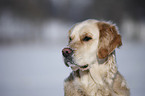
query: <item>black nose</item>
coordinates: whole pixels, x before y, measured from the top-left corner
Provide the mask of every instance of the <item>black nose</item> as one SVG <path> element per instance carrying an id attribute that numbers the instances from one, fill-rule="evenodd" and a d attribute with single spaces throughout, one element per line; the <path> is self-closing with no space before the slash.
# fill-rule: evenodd
<path id="1" fill-rule="evenodd" d="M 62 53 L 64 57 L 68 57 L 72 55 L 73 51 L 72 49 L 68 48 L 64 48 L 62 51 Z"/>

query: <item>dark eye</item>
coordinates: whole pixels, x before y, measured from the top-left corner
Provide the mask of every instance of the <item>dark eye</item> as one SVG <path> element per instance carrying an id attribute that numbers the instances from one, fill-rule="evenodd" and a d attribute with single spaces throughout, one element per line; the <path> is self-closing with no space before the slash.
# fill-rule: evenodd
<path id="1" fill-rule="evenodd" d="M 69 37 L 69 41 L 72 41 L 72 39 L 73 38 Z"/>
<path id="2" fill-rule="evenodd" d="M 92 39 L 91 37 L 85 36 L 83 39 L 83 41 L 88 41 Z"/>

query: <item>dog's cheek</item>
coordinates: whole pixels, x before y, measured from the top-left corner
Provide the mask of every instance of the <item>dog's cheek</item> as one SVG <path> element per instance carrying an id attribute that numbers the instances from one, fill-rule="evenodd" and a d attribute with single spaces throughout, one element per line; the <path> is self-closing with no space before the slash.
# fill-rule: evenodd
<path id="1" fill-rule="evenodd" d="M 94 52 L 92 52 L 88 54 L 86 58 L 88 60 L 86 60 L 88 64 L 92 64 L 93 63 L 97 60 L 96 55 L 96 53 Z"/>
<path id="2" fill-rule="evenodd" d="M 96 61 L 96 52 L 91 50 L 85 50 L 85 52 L 83 52 L 80 54 L 81 56 L 76 57 L 81 59 L 77 59 L 77 62 L 81 65 L 87 64 L 91 64 Z"/>
<path id="3" fill-rule="evenodd" d="M 96 61 L 94 60 L 97 60 L 96 57 L 97 59 L 96 55 L 97 57 L 96 53 L 97 53 L 96 45 L 97 47 L 97 42 L 96 41 L 92 41 L 90 42 L 85 42 L 84 44 L 78 45 L 78 46 L 74 52 L 74 60 L 77 64 L 82 65 L 86 64 L 90 64 Z"/>

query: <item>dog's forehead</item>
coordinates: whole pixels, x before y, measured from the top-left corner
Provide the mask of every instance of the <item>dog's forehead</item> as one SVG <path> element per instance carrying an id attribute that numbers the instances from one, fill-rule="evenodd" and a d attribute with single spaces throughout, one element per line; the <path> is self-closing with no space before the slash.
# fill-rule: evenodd
<path id="1" fill-rule="evenodd" d="M 99 21 L 95 20 L 88 20 L 78 23 L 75 25 L 73 27 L 70 31 L 69 35 L 73 37 L 75 36 L 76 38 L 76 35 L 79 36 L 85 33 L 90 33 L 94 35 L 94 34 L 98 34 L 98 29 L 97 22 Z"/>

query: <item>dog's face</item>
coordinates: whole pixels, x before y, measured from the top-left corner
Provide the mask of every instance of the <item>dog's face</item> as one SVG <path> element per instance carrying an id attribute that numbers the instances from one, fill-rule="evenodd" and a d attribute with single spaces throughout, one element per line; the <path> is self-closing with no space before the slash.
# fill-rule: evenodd
<path id="1" fill-rule="evenodd" d="M 101 22 L 96 20 L 86 20 L 86 21 L 76 24 L 69 32 L 69 42 L 68 47 L 63 49 L 62 51 L 64 58 L 65 63 L 67 66 L 71 66 L 73 70 L 82 69 L 80 70 L 85 70 L 89 69 L 90 65 L 95 63 L 98 62 L 97 59 L 97 57 L 101 59 L 105 58 L 106 57 L 113 52 L 115 48 L 120 46 L 122 44 L 121 41 L 120 35 L 118 34 L 116 29 L 115 26 L 105 22 Z"/>

